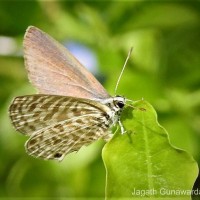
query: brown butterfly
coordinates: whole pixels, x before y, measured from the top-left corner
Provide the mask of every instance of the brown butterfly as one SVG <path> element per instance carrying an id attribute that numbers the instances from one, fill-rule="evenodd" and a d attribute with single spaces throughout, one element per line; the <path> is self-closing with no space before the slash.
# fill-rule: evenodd
<path id="1" fill-rule="evenodd" d="M 30 81 L 38 90 L 40 94 L 15 97 L 9 109 L 10 118 L 16 130 L 30 137 L 25 145 L 27 153 L 33 156 L 48 159 L 62 160 L 66 154 L 74 151 L 78 151 L 83 145 L 88 145 L 101 138 L 107 140 L 110 138 L 110 128 L 119 122 L 123 134 L 124 130 L 120 120 L 120 114 L 127 100 L 121 96 L 111 97 L 103 87 L 87 69 L 64 47 L 48 35 L 36 27 L 30 26 L 27 30 L 24 39 L 24 51 L 25 65 L 28 72 L 28 76 Z M 125 65 L 129 57 L 130 51 L 125 63 Z"/>

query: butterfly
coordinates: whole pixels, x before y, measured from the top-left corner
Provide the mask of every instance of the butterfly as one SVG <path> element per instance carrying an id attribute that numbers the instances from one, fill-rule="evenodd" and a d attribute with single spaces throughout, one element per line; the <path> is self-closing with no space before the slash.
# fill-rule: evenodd
<path id="1" fill-rule="evenodd" d="M 12 102 L 9 108 L 9 116 L 16 130 L 29 137 L 25 145 L 26 150 L 28 154 L 37 157 L 48 160 L 57 160 L 61 161 L 70 152 L 78 151 L 82 146 L 86 146 L 101 138 L 107 141 L 111 138 L 111 129 L 114 125 L 119 124 L 123 134 L 124 130 L 120 120 L 120 115 L 126 103 L 127 99 L 121 96 L 110 96 L 104 88 L 88 70 L 63 46 L 47 34 L 35 27 L 29 26 L 26 31 L 23 44 L 25 64 L 30 82 L 37 88 L 39 94 L 29 95 L 16 97 Z"/>

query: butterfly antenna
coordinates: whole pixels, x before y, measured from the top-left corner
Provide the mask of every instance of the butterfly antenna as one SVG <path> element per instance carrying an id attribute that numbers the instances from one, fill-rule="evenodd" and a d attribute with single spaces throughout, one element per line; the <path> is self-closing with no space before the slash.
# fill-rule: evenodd
<path id="1" fill-rule="evenodd" d="M 130 49 L 127 57 L 124 64 L 118 79 L 117 82 L 115 89 L 115 94 L 116 96 L 116 92 L 121 78 L 127 63 L 127 62 L 129 59 L 133 49 L 133 47 L 130 48 L 132 49 Z"/>

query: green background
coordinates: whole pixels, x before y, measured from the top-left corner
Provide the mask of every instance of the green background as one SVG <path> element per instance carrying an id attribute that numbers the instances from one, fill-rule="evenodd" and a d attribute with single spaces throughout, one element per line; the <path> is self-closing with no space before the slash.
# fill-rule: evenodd
<path id="1" fill-rule="evenodd" d="M 95 55 L 99 69 L 96 75 L 111 95 L 113 95 L 116 82 L 131 45 L 134 49 L 120 83 L 117 93 L 130 99 L 137 100 L 143 98 L 152 104 L 157 111 L 159 123 L 169 131 L 170 140 L 173 145 L 189 152 L 200 164 L 200 56 L 200 2 L 194 1 L 181 1 L 96 1 L 92 2 L 70 1 L 0 1 L 0 159 L 0 197 L 85 197 L 99 197 L 103 199 L 105 184 L 105 171 L 100 153 L 105 142 L 99 141 L 86 148 L 82 148 L 80 152 L 68 156 L 60 163 L 35 159 L 26 154 L 23 146 L 26 138 L 15 132 L 8 117 L 8 106 L 14 96 L 36 93 L 34 88 L 29 84 L 23 62 L 22 41 L 26 28 L 30 25 L 36 26 L 49 34 L 62 43 L 72 41 L 85 46 Z M 199 187 L 199 181 L 196 181 L 195 188 Z"/>

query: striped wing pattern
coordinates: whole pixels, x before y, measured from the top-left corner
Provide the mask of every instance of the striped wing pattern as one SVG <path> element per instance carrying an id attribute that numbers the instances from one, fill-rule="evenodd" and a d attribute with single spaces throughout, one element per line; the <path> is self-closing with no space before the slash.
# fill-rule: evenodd
<path id="1" fill-rule="evenodd" d="M 91 100 L 71 97 L 51 95 L 31 95 L 27 96 L 16 97 L 10 107 L 10 117 L 16 130 L 31 137 L 29 139 L 26 143 L 26 150 L 31 155 L 45 159 L 51 159 L 62 160 L 66 154 L 74 151 L 78 151 L 82 146 L 87 145 L 100 138 L 108 139 L 109 135 L 108 129 L 112 123 L 111 123 L 107 113 L 110 110 L 107 106 Z"/>

